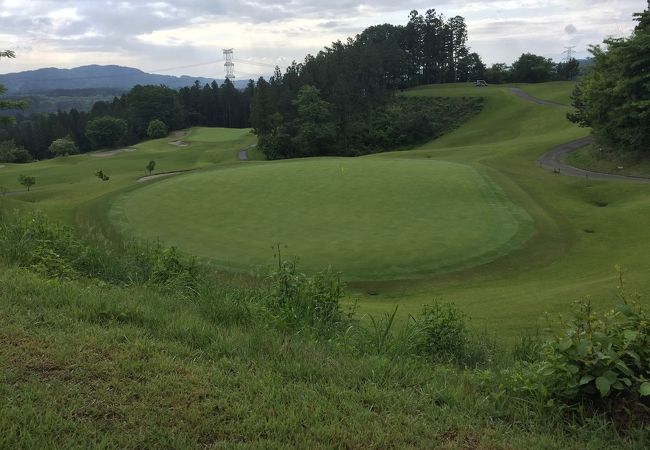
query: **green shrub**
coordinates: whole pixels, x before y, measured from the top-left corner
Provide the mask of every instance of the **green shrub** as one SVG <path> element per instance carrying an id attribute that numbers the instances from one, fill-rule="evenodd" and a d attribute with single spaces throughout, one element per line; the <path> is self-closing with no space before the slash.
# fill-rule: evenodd
<path id="1" fill-rule="evenodd" d="M 11 140 L 7 141 L 0 141 L 0 163 L 24 163 L 33 160 L 30 154 L 27 150 L 20 146 L 16 146 L 14 141 Z"/>
<path id="2" fill-rule="evenodd" d="M 634 410 L 639 406 L 650 407 L 650 318 L 641 307 L 632 302 L 624 302 L 608 312 L 600 314 L 595 312 L 588 301 L 580 301 L 577 305 L 572 318 L 553 333 L 553 338 L 544 346 L 543 357 L 538 369 L 541 379 L 550 395 L 571 404 L 585 403 L 617 413 Z"/>
<path id="3" fill-rule="evenodd" d="M 418 317 L 410 316 L 404 323 L 398 323 L 396 319 L 398 307 L 396 306 L 391 313 L 386 313 L 379 317 L 369 316 L 367 320 L 361 320 L 352 327 L 346 337 L 346 344 L 355 347 L 358 352 L 399 357 L 411 357 L 424 358 L 434 363 L 453 364 L 465 367 L 478 367 L 493 362 L 498 349 L 496 338 L 485 332 L 470 331 L 467 326 L 467 317 L 451 303 L 436 302 L 426 306 Z"/>
<path id="4" fill-rule="evenodd" d="M 512 351 L 512 356 L 515 361 L 519 361 L 531 363 L 540 360 L 544 341 L 539 329 L 535 329 L 534 333 L 527 332 L 521 335 L 517 341 L 516 341 Z"/>
<path id="5" fill-rule="evenodd" d="M 343 322 L 343 315 L 339 303 L 344 294 L 344 285 L 341 281 L 339 275 L 330 271 L 320 272 L 310 276 L 298 272 L 295 261 L 286 261 L 281 259 L 280 251 L 277 252 L 278 264 L 277 269 L 270 274 L 270 290 L 267 301 L 270 313 L 276 323 L 282 327 L 289 329 L 306 329 L 318 332 L 331 332 Z"/>
<path id="6" fill-rule="evenodd" d="M 50 152 L 57 156 L 63 156 L 74 155 L 79 153 L 79 149 L 74 141 L 69 137 L 65 137 L 53 141 L 48 148 Z"/>
<path id="7" fill-rule="evenodd" d="M 430 306 L 425 306 L 417 324 L 420 331 L 420 341 L 417 346 L 417 351 L 429 357 L 433 362 L 461 362 L 465 356 L 468 337 L 465 320 L 465 315 L 450 303 L 436 303 Z"/>
<path id="8" fill-rule="evenodd" d="M 417 340 L 415 347 L 416 353 L 425 356 L 432 361 L 438 363 L 453 363 L 461 366 L 476 367 L 483 365 L 492 361 L 496 352 L 497 346 L 496 339 L 485 331 L 478 333 L 467 329 L 467 316 L 458 309 L 451 303 L 434 302 L 434 304 L 425 306 L 419 318 L 414 319 L 417 332 L 413 334 Z"/>
<path id="9" fill-rule="evenodd" d="M 0 216 L 0 256 L 8 263 L 33 269 L 52 278 L 72 279 L 82 277 L 94 278 L 110 283 L 129 285 L 151 285 L 185 295 L 194 295 L 197 290 L 199 271 L 194 259 L 185 257 L 175 249 L 166 247 L 158 242 L 152 244 L 148 243 L 129 242 L 116 252 L 97 246 L 90 245 L 80 240 L 73 230 L 47 218 L 44 214 L 36 213 L 23 216 L 16 214 L 4 214 Z"/>

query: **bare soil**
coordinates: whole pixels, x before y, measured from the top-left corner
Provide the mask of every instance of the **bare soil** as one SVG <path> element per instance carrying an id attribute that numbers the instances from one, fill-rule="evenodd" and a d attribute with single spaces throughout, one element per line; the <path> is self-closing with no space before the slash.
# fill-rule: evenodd
<path id="1" fill-rule="evenodd" d="M 109 151 L 97 152 L 92 153 L 93 156 L 98 157 L 110 157 L 120 153 L 137 151 L 135 150 L 137 149 L 132 147 L 128 147 L 126 148 L 118 149 Z"/>
<path id="2" fill-rule="evenodd" d="M 184 170 L 169 172 L 162 173 L 145 176 L 138 178 L 137 182 L 144 182 L 159 178 L 172 176 L 192 171 L 191 169 L 187 169 L 189 170 Z"/>

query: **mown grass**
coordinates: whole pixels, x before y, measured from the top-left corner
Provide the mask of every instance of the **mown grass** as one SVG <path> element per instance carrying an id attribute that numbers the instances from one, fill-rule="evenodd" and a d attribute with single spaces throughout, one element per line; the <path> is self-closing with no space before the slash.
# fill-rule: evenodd
<path id="1" fill-rule="evenodd" d="M 623 266 L 630 285 L 643 294 L 650 292 L 650 261 L 648 252 L 639 251 L 648 241 L 643 218 L 650 201 L 648 185 L 612 182 L 592 182 L 553 174 L 536 166 L 535 161 L 541 154 L 556 146 L 587 135 L 588 131 L 567 122 L 564 109 L 545 107 L 519 98 L 504 88 L 479 89 L 462 86 L 431 86 L 410 91 L 408 95 L 481 95 L 485 97 L 484 108 L 480 115 L 452 133 L 412 151 L 376 155 L 372 158 L 416 158 L 424 161 L 439 160 L 470 164 L 496 181 L 513 201 L 528 212 L 535 222 L 535 231 L 523 247 L 491 263 L 465 271 L 418 281 L 356 284 L 352 286 L 360 297 L 360 309 L 373 313 L 390 311 L 395 304 L 400 304 L 403 313 L 413 313 L 423 304 L 438 296 L 453 301 L 478 321 L 506 336 L 513 337 L 529 327 L 544 324 L 544 313 L 564 313 L 572 300 L 590 296 L 597 308 L 610 307 L 615 296 L 616 265 Z"/>
<path id="2" fill-rule="evenodd" d="M 532 96 L 545 100 L 567 105 L 571 105 L 571 95 L 576 85 L 576 82 L 564 81 L 554 82 L 534 84 L 514 84 L 513 86 L 519 87 Z"/>
<path id="3" fill-rule="evenodd" d="M 255 139 L 248 130 L 230 129 L 217 129 L 206 131 L 199 129 L 192 129 L 187 136 L 179 137 L 171 135 L 167 138 L 143 142 L 133 147 L 135 151 L 119 153 L 112 156 L 99 157 L 94 153 L 59 158 L 26 164 L 6 164 L 0 171 L 0 186 L 13 193 L 12 198 L 35 204 L 41 209 L 69 223 L 73 222 L 77 210 L 86 203 L 134 184 L 141 177 L 147 174 L 144 169 L 151 159 L 156 161 L 155 173 L 204 168 L 218 164 L 237 163 L 238 150 L 254 143 Z M 29 193 L 17 182 L 20 174 L 36 176 L 36 184 Z M 103 182 L 94 175 L 99 169 L 111 177 L 108 182 Z M 190 147 L 177 147 L 168 143 L 179 139 L 190 143 Z M 202 142 L 207 136 L 216 142 Z"/>
<path id="4" fill-rule="evenodd" d="M 564 109 L 544 107 L 518 98 L 506 87 L 489 86 L 486 90 L 464 85 L 443 85 L 413 89 L 407 95 L 430 96 L 481 96 L 485 98 L 482 112 L 455 131 L 415 149 L 360 158 L 357 162 L 380 160 L 410 160 L 414 163 L 449 162 L 468 166 L 497 185 L 515 205 L 525 210 L 534 222 L 534 231 L 522 246 L 489 263 L 450 274 L 386 281 L 355 282 L 351 286 L 351 302 L 358 298 L 361 311 L 375 314 L 392 311 L 395 304 L 400 304 L 400 317 L 406 317 L 434 298 L 453 300 L 480 324 L 511 338 L 543 321 L 543 314 L 565 312 L 570 301 L 589 295 L 599 309 L 610 306 L 615 293 L 616 265 L 621 265 L 631 286 L 646 294 L 650 291 L 650 256 L 639 249 L 648 243 L 644 224 L 650 186 L 611 182 L 594 182 L 555 175 L 537 167 L 534 160 L 552 147 L 584 136 L 589 132 L 566 121 Z M 219 131 L 209 130 L 200 139 L 227 140 L 223 144 L 193 140 L 192 134 L 183 139 L 191 142 L 191 147 L 179 148 L 166 144 L 172 139 L 142 143 L 136 152 L 120 154 L 100 161 L 87 155 L 0 169 L 0 184 L 17 184 L 17 174 L 39 171 L 34 192 L 5 197 L 45 210 L 68 223 L 75 224 L 84 233 L 116 240 L 124 238 L 107 216 L 115 199 L 127 193 L 149 188 L 135 180 L 142 175 L 149 158 L 157 161 L 156 171 L 198 169 L 217 178 L 225 166 L 253 169 L 237 161 L 237 151 L 253 143 L 254 137 L 244 131 Z M 570 95 L 570 83 L 521 87 L 540 96 L 542 91 L 555 92 L 557 97 Z M 254 258 L 272 263 L 272 252 L 269 247 L 265 252 L 238 255 L 232 259 Z M 103 183 L 94 176 L 94 171 L 101 168 L 111 175 L 111 181 Z M 295 162 L 253 163 L 285 167 L 288 177 Z M 337 205 L 338 199 L 333 198 L 319 206 L 326 210 Z M 152 181 L 148 183 L 182 183 L 180 178 Z M 362 233 L 349 231 L 350 235 L 365 238 Z M 215 222 L 210 232 L 218 231 L 220 224 Z M 206 239 L 197 239 L 194 245 L 202 246 Z M 187 198 L 187 204 L 204 199 Z M 230 134 L 228 139 L 219 137 L 221 132 Z M 445 261 L 436 261 L 436 267 L 444 266 Z M 282 176 L 275 180 L 282 187 Z M 249 234 L 243 239 L 257 239 Z M 188 180 L 195 175 L 182 175 Z M 171 215 L 175 222 L 181 217 Z M 308 260 L 309 255 L 297 255 Z M 384 262 L 391 256 L 383 255 Z"/>
<path id="5" fill-rule="evenodd" d="M 271 246 L 281 242 L 284 255 L 298 257 L 303 270 L 314 272 L 330 266 L 347 280 L 395 279 L 455 270 L 492 260 L 519 246 L 530 234 L 532 226 L 527 214 L 513 205 L 496 185 L 468 166 L 445 162 L 402 160 L 397 161 L 328 158 L 240 167 L 185 175 L 155 183 L 124 195 L 114 202 L 111 211 L 112 221 L 121 225 L 126 234 L 149 240 L 159 239 L 205 258 L 221 269 L 247 271 L 268 266 Z"/>

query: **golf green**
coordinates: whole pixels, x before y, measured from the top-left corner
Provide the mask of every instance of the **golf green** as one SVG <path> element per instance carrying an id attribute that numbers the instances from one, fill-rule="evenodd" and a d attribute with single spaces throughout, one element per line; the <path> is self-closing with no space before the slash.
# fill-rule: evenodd
<path id="1" fill-rule="evenodd" d="M 301 268 L 308 271 L 323 270 L 330 266 L 352 280 L 393 279 L 425 274 L 448 272 L 488 262 L 520 246 L 532 231 L 532 222 L 526 212 L 509 201 L 497 185 L 468 165 L 440 161 L 331 158 L 248 165 L 189 174 L 154 182 L 120 197 L 112 205 L 110 218 L 124 233 L 144 239 L 161 239 L 190 253 L 211 260 L 217 267 L 237 271 L 249 271 L 273 263 L 273 244 L 280 243 L 284 255 L 299 258 Z"/>

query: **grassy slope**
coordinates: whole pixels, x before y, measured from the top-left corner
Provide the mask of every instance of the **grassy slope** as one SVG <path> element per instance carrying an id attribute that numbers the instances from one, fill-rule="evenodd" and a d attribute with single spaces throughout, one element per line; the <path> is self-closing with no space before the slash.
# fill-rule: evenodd
<path id="1" fill-rule="evenodd" d="M 471 373 L 377 357 L 355 357 L 321 343 L 309 344 L 263 328 L 242 324 L 222 306 L 223 293 L 197 301 L 183 300 L 140 289 L 124 289 L 45 280 L 24 271 L 0 270 L 0 448 L 145 448 L 150 447 L 255 448 L 302 448 L 345 447 L 382 448 L 643 448 L 647 441 L 625 441 L 607 426 L 571 427 L 557 425 L 563 418 L 492 401 L 477 389 L 478 381 Z M 565 311 L 570 297 L 592 292 L 600 305 L 616 286 L 610 266 L 619 261 L 629 266 L 629 283 L 647 291 L 647 231 L 644 227 L 648 205 L 648 187 L 614 183 L 585 184 L 582 180 L 553 176 L 533 166 L 534 157 L 553 146 L 584 134 L 543 109 L 520 101 L 503 89 L 481 90 L 488 98 L 486 112 L 453 134 L 413 152 L 371 157 L 459 161 L 488 174 L 536 220 L 536 233 L 522 250 L 481 268 L 429 280 L 371 284 L 381 295 L 362 299 L 363 311 L 387 310 L 399 297 L 406 312 L 440 294 L 510 335 L 533 323 L 539 312 L 546 309 Z M 0 207 L 24 206 L 20 199 L 33 200 L 67 220 L 98 225 L 118 190 L 142 187 L 133 182 L 152 155 L 165 170 L 207 167 L 198 145 L 168 153 L 166 145 L 150 143 L 146 153 L 114 156 L 111 170 L 118 171 L 122 163 L 129 176 L 111 173 L 111 182 L 103 183 L 85 173 L 101 168 L 89 164 L 80 170 L 73 161 L 85 161 L 85 156 L 0 170 L 0 180 L 14 181 L 18 173 L 44 167 L 55 182 L 37 192 L 0 199 Z M 216 149 L 210 158 L 235 163 L 237 150 L 251 142 L 244 136 Z M 475 90 L 441 87 L 420 92 L 426 95 L 446 94 L 469 95 Z M 74 181 L 75 192 L 65 187 Z"/>
<path id="2" fill-rule="evenodd" d="M 486 97 L 484 111 L 456 131 L 412 151 L 370 156 L 360 160 L 391 159 L 439 160 L 467 164 L 496 181 L 514 202 L 525 209 L 535 222 L 535 232 L 523 248 L 490 264 L 450 275 L 400 282 L 353 284 L 353 295 L 359 297 L 362 311 L 373 313 L 387 311 L 399 302 L 403 313 L 414 312 L 434 298 L 441 297 L 457 303 L 480 322 L 510 338 L 539 322 L 542 312 L 565 312 L 572 300 L 589 294 L 599 306 L 610 305 L 616 290 L 615 264 L 622 264 L 627 270 L 627 279 L 632 288 L 648 294 L 649 253 L 641 250 L 648 243 L 644 225 L 649 186 L 606 182 L 587 183 L 583 180 L 557 176 L 535 167 L 534 159 L 553 146 L 584 136 L 587 132 L 568 123 L 563 110 L 534 104 L 518 98 L 505 87 L 474 88 L 461 85 L 425 87 L 412 91 L 409 95 L 458 96 L 479 95 Z M 70 222 L 75 221 L 82 229 L 101 229 L 105 235 L 114 231 L 105 217 L 115 196 L 125 189 L 140 189 L 143 185 L 134 182 L 150 158 L 158 161 L 157 170 L 163 171 L 194 168 L 209 168 L 216 164 L 237 164 L 237 150 L 254 143 L 254 137 L 241 130 L 196 130 L 186 140 L 198 139 L 187 149 L 167 145 L 165 140 L 148 142 L 137 146 L 138 151 L 101 159 L 86 155 L 0 169 L 0 184 L 15 188 L 18 173 L 36 174 L 39 182 L 34 193 L 10 197 L 31 201 Z M 104 184 L 92 175 L 100 167 L 111 175 L 111 181 Z M 531 92 L 552 91 L 557 85 L 523 86 Z M 553 94 L 556 99 L 570 92 L 568 84 L 562 94 Z M 217 145 L 200 140 L 222 140 Z"/>
<path id="3" fill-rule="evenodd" d="M 470 373 L 408 360 L 393 361 L 386 357 L 358 356 L 331 348 L 324 342 L 308 343 L 264 327 L 242 324 L 223 292 L 189 301 L 141 289 L 121 289 L 47 280 L 20 270 L 0 270 L 0 431 L 0 448 L 402 448 L 497 449 L 530 448 L 565 449 L 642 448 L 642 437 L 622 439 L 607 426 L 599 423 L 564 434 L 561 416 L 523 408 L 531 417 L 516 414 L 517 409 L 485 397 L 478 388 L 478 380 Z"/>
<path id="4" fill-rule="evenodd" d="M 161 239 L 199 256 L 210 258 L 219 268 L 244 270 L 269 266 L 272 245 L 278 241 L 287 247 L 283 253 L 300 257 L 300 268 L 316 272 L 330 265 L 347 279 L 401 278 L 454 270 L 494 259 L 519 245 L 530 234 L 531 224 L 525 213 L 512 205 L 499 189 L 468 166 L 444 162 L 400 160 L 326 158 L 258 165 L 192 174 L 155 183 L 120 198 L 111 209 L 114 222 L 122 222 L 129 232 L 147 240 Z"/>
<path id="5" fill-rule="evenodd" d="M 478 321 L 506 336 L 512 336 L 542 321 L 543 312 L 565 312 L 573 300 L 589 295 L 599 308 L 610 304 L 615 297 L 616 281 L 615 264 L 623 265 L 629 285 L 647 295 L 650 291 L 650 253 L 639 249 L 649 244 L 643 216 L 650 205 L 650 187 L 643 185 L 606 182 L 592 182 L 554 175 L 535 166 L 533 161 L 546 150 L 585 135 L 586 131 L 566 122 L 564 111 L 526 102 L 503 89 L 491 87 L 480 91 L 487 99 L 483 113 L 455 132 L 411 152 L 378 155 L 373 157 L 436 159 L 466 163 L 485 171 L 502 186 L 514 201 L 528 211 L 536 223 L 536 232 L 522 249 L 492 263 L 469 271 L 418 282 L 358 285 L 362 309 L 371 312 L 387 311 L 399 302 L 403 312 L 414 312 L 437 296 L 456 302 Z M 411 91 L 411 95 L 472 95 L 475 89 L 459 86 L 432 86 Z M 364 295 L 367 289 L 381 295 Z M 605 208 L 596 205 L 600 202 L 609 203 Z"/>
<path id="6" fill-rule="evenodd" d="M 559 82 L 554 82 L 535 84 L 514 84 L 513 86 L 519 87 L 529 94 L 536 97 L 544 100 L 551 101 L 567 105 L 571 105 L 571 95 L 575 86 L 575 82 L 561 81 Z"/>
<path id="7" fill-rule="evenodd" d="M 201 129 L 193 129 L 186 137 L 180 138 L 191 143 L 190 147 L 182 148 L 167 144 L 176 137 L 143 142 L 135 146 L 136 151 L 121 153 L 106 157 L 99 157 L 92 153 L 68 157 L 62 157 L 34 163 L 17 165 L 6 164 L 0 171 L 0 185 L 11 191 L 21 191 L 25 189 L 17 182 L 18 174 L 35 175 L 37 183 L 29 194 L 25 193 L 11 197 L 34 203 L 60 219 L 71 222 L 80 206 L 105 195 L 133 185 L 137 178 L 145 175 L 145 168 L 150 159 L 156 160 L 156 172 L 162 172 L 200 168 L 222 163 L 235 162 L 238 150 L 255 142 L 255 138 L 248 130 L 220 129 L 205 131 Z M 95 176 L 95 172 L 101 169 L 110 176 L 110 182 L 102 182 Z M 207 135 L 213 142 L 203 142 Z"/>

